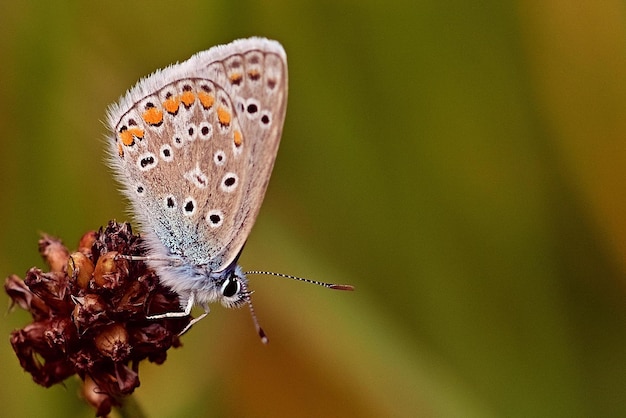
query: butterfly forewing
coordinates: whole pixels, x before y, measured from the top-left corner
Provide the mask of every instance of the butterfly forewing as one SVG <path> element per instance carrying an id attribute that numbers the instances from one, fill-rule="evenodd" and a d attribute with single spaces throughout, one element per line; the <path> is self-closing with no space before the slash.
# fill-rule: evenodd
<path id="1" fill-rule="evenodd" d="M 285 114 L 287 95 L 287 71 L 285 54 L 279 44 L 267 40 L 252 39 L 234 42 L 227 50 L 220 46 L 198 54 L 187 61 L 154 74 L 141 82 L 122 99 L 121 104 L 110 109 L 109 118 L 116 135 L 111 150 L 111 163 L 142 227 L 153 243 L 160 242 L 168 252 L 196 265 L 207 265 L 214 271 L 220 271 L 229 266 L 242 248 L 258 214 L 272 170 L 280 139 Z M 144 96 L 143 91 L 153 92 Z"/>

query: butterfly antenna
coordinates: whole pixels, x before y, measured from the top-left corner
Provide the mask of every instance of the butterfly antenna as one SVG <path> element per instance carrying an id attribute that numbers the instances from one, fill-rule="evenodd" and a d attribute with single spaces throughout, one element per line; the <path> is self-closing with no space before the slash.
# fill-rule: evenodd
<path id="1" fill-rule="evenodd" d="M 335 284 L 322 282 L 291 275 L 285 274 L 266 271 L 248 271 L 244 273 L 247 275 L 267 275 L 274 276 L 291 279 L 304 282 L 321 286 L 326 288 L 338 290 L 353 291 L 354 287 L 351 285 Z"/>
<path id="2" fill-rule="evenodd" d="M 254 324 L 258 334 L 263 344 L 268 344 L 269 340 L 264 331 L 260 325 L 255 312 L 252 302 L 251 296 L 250 296 L 252 292 L 245 290 L 246 294 L 246 299 L 251 315 Z"/>

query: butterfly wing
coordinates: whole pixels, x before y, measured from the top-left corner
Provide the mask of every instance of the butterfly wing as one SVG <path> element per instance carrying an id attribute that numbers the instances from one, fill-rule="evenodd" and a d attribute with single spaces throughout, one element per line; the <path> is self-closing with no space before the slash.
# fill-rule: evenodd
<path id="1" fill-rule="evenodd" d="M 287 68 L 285 52 L 278 42 L 257 38 L 249 38 L 198 53 L 186 61 L 157 72 L 138 83 L 115 105 L 109 109 L 108 117 L 114 136 L 109 147 L 110 163 L 125 195 L 131 203 L 133 213 L 141 225 L 154 257 L 178 257 L 192 265 L 207 265 L 211 271 L 221 271 L 231 265 L 243 246 L 257 217 L 269 181 L 279 144 L 286 110 L 287 92 Z"/>

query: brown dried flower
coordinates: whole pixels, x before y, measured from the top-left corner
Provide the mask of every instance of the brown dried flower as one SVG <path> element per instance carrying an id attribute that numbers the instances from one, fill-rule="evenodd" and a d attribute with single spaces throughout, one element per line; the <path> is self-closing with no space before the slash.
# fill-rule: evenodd
<path id="1" fill-rule="evenodd" d="M 181 310 L 177 295 L 160 285 L 157 276 L 140 261 L 130 260 L 124 256 L 142 256 L 141 238 L 132 234 L 130 225 L 110 222 L 106 228 L 86 233 L 80 240 L 78 251 L 72 254 L 64 247 L 60 240 L 44 235 L 39 242 L 39 250 L 50 269 L 49 273 L 33 267 L 28 271 L 24 280 L 13 274 L 5 279 L 5 289 L 14 304 L 32 313 L 33 322 L 21 329 L 12 331 L 10 341 L 23 369 L 30 373 L 36 383 L 48 387 L 76 373 L 83 381 L 83 397 L 96 408 L 98 416 L 108 415 L 113 405 L 120 404 L 124 396 L 132 393 L 139 384 L 138 369 L 140 361 L 144 359 L 160 364 L 166 359 L 168 348 L 180 346 L 179 334 L 192 318 L 145 319 L 147 315 Z"/>

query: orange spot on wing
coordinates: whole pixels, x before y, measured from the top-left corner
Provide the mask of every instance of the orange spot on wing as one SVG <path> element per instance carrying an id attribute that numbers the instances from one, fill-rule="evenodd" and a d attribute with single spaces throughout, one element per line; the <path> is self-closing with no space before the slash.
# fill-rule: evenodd
<path id="1" fill-rule="evenodd" d="M 209 109 L 214 104 L 215 98 L 210 94 L 202 91 L 198 93 L 198 97 L 200 102 L 205 109 Z"/>
<path id="2" fill-rule="evenodd" d="M 185 91 L 180 97 L 181 102 L 187 107 L 191 106 L 195 100 L 195 95 L 193 92 L 189 91 Z"/>
<path id="3" fill-rule="evenodd" d="M 219 107 L 217 111 L 218 119 L 221 125 L 226 126 L 230 125 L 231 120 L 231 116 L 230 112 L 226 109 L 222 107 Z"/>
<path id="4" fill-rule="evenodd" d="M 125 131 L 120 132 L 119 136 L 121 143 L 122 143 L 127 146 L 133 145 L 134 141 L 134 137 L 133 136 L 128 130 L 123 130 Z"/>
<path id="5" fill-rule="evenodd" d="M 235 130 L 234 133 L 234 137 L 233 142 L 234 140 L 234 145 L 237 147 L 241 146 L 243 138 L 241 133 L 239 130 Z"/>
<path id="6" fill-rule="evenodd" d="M 142 117 L 145 122 L 151 125 L 159 125 L 163 120 L 163 112 L 159 109 L 153 107 L 148 109 L 143 113 Z"/>
<path id="7" fill-rule="evenodd" d="M 119 141 L 118 144 L 118 154 L 120 157 L 124 157 L 124 151 L 121 143 Z"/>
<path id="8" fill-rule="evenodd" d="M 142 139 L 144 136 L 144 130 L 140 128 L 134 127 L 136 128 L 132 128 L 128 129 L 128 133 L 129 132 L 135 137 L 139 139 Z"/>
<path id="9" fill-rule="evenodd" d="M 142 139 L 144 135 L 143 129 L 135 127 L 136 128 L 131 128 L 123 130 L 118 134 L 122 143 L 127 146 L 130 146 L 134 144 L 135 138 Z"/>
<path id="10" fill-rule="evenodd" d="M 229 78 L 232 84 L 236 84 L 238 85 L 241 81 L 243 77 L 241 73 L 232 73 Z"/>
<path id="11" fill-rule="evenodd" d="M 254 80 L 258 80 L 260 77 L 260 73 L 259 71 L 255 69 L 252 69 L 248 71 L 248 75 L 250 79 Z"/>
<path id="12" fill-rule="evenodd" d="M 163 107 L 167 112 L 171 114 L 175 114 L 178 110 L 180 103 L 180 98 L 170 97 L 163 102 Z"/>

